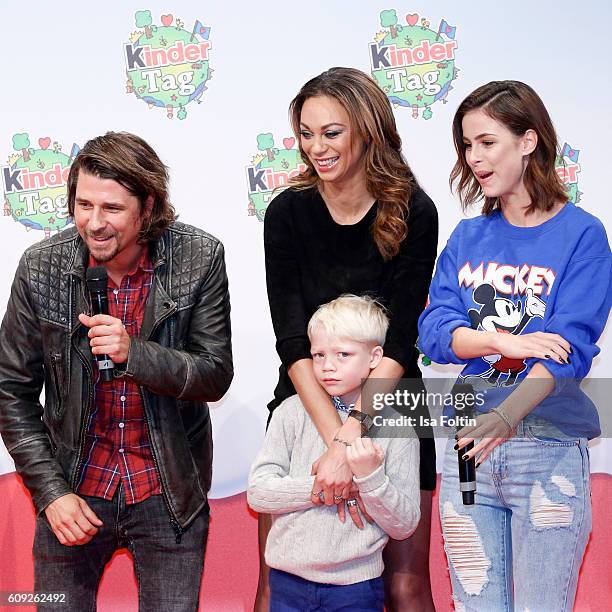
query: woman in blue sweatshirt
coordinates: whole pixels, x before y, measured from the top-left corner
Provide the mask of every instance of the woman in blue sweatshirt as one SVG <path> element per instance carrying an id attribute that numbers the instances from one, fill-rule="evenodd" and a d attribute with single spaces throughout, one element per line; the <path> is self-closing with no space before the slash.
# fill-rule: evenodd
<path id="1" fill-rule="evenodd" d="M 453 120 L 453 136 L 458 158 L 451 175 L 464 208 L 484 197 L 482 215 L 459 223 L 440 256 L 430 290 L 430 303 L 419 319 L 420 347 L 434 362 L 465 364 L 459 379 L 480 393 L 474 426 L 464 427 L 449 441 L 444 463 L 440 499 L 440 514 L 457 610 L 572 610 L 581 561 L 592 526 L 587 440 L 600 435 L 598 411 L 577 385 L 588 373 L 611 307 L 611 254 L 605 230 L 599 219 L 570 203 L 555 169 L 557 139 L 549 114 L 537 94 L 528 86 L 517 81 L 488 82 L 464 99 Z M 474 505 L 463 505 L 459 482 L 456 451 L 471 443 L 475 446 L 465 454 L 476 459 L 477 490 Z"/>

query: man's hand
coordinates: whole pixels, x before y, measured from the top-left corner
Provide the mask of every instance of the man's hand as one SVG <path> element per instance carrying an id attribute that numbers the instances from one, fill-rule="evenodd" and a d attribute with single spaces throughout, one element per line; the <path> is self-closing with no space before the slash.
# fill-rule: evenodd
<path id="1" fill-rule="evenodd" d="M 119 364 L 127 362 L 130 344 L 130 338 L 121 320 L 104 314 L 99 314 L 91 317 L 84 314 L 78 314 L 79 321 L 89 329 L 88 335 L 93 355 L 100 355 L 105 354 L 109 356 L 114 363 Z"/>
<path id="2" fill-rule="evenodd" d="M 75 494 L 71 493 L 60 497 L 49 504 L 45 509 L 45 514 L 49 525 L 61 544 L 69 546 L 86 544 L 94 537 L 103 523 L 84 500 Z"/>
<path id="3" fill-rule="evenodd" d="M 374 442 L 369 438 L 356 438 L 351 446 L 346 449 L 347 460 L 348 464 L 354 475 L 358 478 L 362 478 L 368 476 L 378 468 L 384 462 L 384 452 L 381 446 Z"/>

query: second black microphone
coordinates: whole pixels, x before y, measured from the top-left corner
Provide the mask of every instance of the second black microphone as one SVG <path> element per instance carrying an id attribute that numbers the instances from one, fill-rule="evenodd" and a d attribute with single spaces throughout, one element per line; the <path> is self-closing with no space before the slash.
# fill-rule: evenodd
<path id="1" fill-rule="evenodd" d="M 87 287 L 89 292 L 93 314 L 109 314 L 107 293 L 108 283 L 108 274 L 106 269 L 102 266 L 97 266 L 87 269 L 86 278 Z M 102 381 L 107 382 L 113 380 L 114 374 L 114 363 L 108 355 L 94 355 L 98 367 Z"/>

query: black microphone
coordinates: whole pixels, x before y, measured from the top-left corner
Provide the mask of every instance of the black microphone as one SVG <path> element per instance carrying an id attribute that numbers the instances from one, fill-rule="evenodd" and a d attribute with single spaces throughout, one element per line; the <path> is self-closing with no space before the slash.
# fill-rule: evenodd
<path id="1" fill-rule="evenodd" d="M 465 460 L 461 457 L 474 447 L 474 442 L 472 441 L 462 448 L 458 450 L 458 461 L 460 488 L 464 505 L 473 505 L 475 502 L 476 481 L 475 464 L 475 457 Z"/>
<path id="2" fill-rule="evenodd" d="M 474 505 L 475 501 L 476 483 L 476 478 L 475 457 L 465 460 L 462 457 L 474 447 L 474 442 L 472 441 L 462 448 L 458 449 L 458 468 L 460 488 L 462 495 L 462 500 L 464 505 Z M 473 408 L 473 403 L 474 393 L 472 385 L 463 383 L 456 383 L 453 388 L 452 393 L 454 397 L 455 416 L 458 423 L 457 432 L 462 428 L 461 421 L 462 416 L 464 421 L 474 417 Z M 463 409 L 459 410 L 457 407 L 459 394 L 461 394 L 461 402 Z M 465 401 L 469 398 L 470 401 Z"/>
<path id="3" fill-rule="evenodd" d="M 87 287 L 89 291 L 93 314 L 109 314 L 108 305 L 107 289 L 108 285 L 108 274 L 106 269 L 102 266 L 98 266 L 87 269 L 86 278 Z M 114 376 L 114 364 L 108 355 L 94 355 L 99 370 L 102 381 L 107 382 L 113 380 Z"/>

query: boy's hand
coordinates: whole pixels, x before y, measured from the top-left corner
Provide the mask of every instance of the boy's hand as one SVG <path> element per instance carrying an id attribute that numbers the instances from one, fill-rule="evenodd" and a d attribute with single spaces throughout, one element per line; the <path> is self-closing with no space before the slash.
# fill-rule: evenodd
<path id="1" fill-rule="evenodd" d="M 355 477 L 361 478 L 369 475 L 377 469 L 384 462 L 384 452 L 381 446 L 374 442 L 369 438 L 356 438 L 353 442 L 351 446 L 346 449 L 347 462 Z"/>

